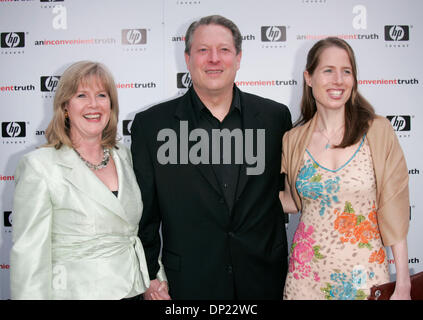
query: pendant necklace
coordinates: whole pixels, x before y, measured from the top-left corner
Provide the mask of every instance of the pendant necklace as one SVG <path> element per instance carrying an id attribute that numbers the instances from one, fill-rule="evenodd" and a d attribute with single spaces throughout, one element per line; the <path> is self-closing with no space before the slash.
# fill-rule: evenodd
<path id="1" fill-rule="evenodd" d="M 328 136 L 324 133 L 324 129 L 321 129 L 319 130 L 321 134 L 325 137 L 327 141 L 324 148 L 325 148 L 325 150 L 331 149 L 333 146 L 330 142 L 330 140 Z M 342 126 L 335 130 L 334 132 L 335 136 L 341 128 L 342 129 L 344 126 L 343 124 Z"/>
<path id="2" fill-rule="evenodd" d="M 108 165 L 110 158 L 110 149 L 106 148 L 103 148 L 103 158 L 101 162 L 97 165 L 91 163 L 82 157 L 79 152 L 75 149 L 74 149 L 76 153 L 79 157 L 85 164 L 88 168 L 95 170 L 99 170 L 106 167 Z"/>

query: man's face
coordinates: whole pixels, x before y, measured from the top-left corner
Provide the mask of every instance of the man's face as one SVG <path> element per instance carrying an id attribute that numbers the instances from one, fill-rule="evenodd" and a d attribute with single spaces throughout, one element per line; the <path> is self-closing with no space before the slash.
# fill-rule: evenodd
<path id="1" fill-rule="evenodd" d="M 223 26 L 211 24 L 212 25 L 202 25 L 196 29 L 193 35 L 190 56 L 185 52 L 185 59 L 196 92 L 200 95 L 217 95 L 222 94 L 233 88 L 233 84 L 236 76 L 236 73 L 240 66 L 241 52 L 237 54 L 231 31 Z"/>

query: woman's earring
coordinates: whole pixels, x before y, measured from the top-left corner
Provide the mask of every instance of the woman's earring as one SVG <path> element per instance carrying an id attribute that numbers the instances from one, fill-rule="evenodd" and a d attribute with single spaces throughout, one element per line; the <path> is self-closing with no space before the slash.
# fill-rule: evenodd
<path id="1" fill-rule="evenodd" d="M 64 116 L 66 119 L 69 118 L 68 111 L 66 110 L 65 109 Z"/>

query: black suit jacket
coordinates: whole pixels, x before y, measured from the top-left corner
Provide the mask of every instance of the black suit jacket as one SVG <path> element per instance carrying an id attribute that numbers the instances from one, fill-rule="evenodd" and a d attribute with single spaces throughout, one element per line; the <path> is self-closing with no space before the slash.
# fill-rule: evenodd
<path id="1" fill-rule="evenodd" d="M 240 91 L 244 129 L 265 129 L 265 171 L 260 175 L 247 175 L 245 161 L 241 168 L 233 211 L 229 212 L 211 165 L 175 164 L 161 165 L 157 159 L 157 150 L 165 142 L 157 141 L 158 132 L 164 128 L 170 128 L 179 134 L 180 121 L 188 121 L 189 130 L 194 129 L 194 113 L 189 92 L 181 97 L 152 107 L 136 115 L 131 129 L 132 141 L 131 148 L 135 173 L 141 190 L 144 207 L 139 232 L 144 248 L 151 279 L 155 279 L 159 268 L 158 259 L 162 245 L 162 260 L 168 280 L 170 296 L 175 299 L 281 299 L 287 268 L 287 245 L 283 211 L 278 196 L 283 134 L 292 127 L 290 113 L 287 107 L 277 102 Z M 160 236 L 160 224 L 162 224 L 162 243 Z"/>

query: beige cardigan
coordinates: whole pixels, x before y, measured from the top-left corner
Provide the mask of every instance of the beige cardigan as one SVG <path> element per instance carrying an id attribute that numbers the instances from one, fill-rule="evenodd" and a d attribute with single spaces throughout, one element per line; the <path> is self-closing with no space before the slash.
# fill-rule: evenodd
<path id="1" fill-rule="evenodd" d="M 390 246 L 406 238 L 409 225 L 409 203 L 408 172 L 405 159 L 397 137 L 389 121 L 385 118 L 380 116 L 376 116 L 368 130 L 367 137 L 372 156 L 374 169 L 376 178 L 378 223 L 382 239 L 385 246 Z M 300 198 L 295 186 L 295 182 L 300 168 L 306 147 L 309 143 L 317 121 L 316 114 L 312 119 L 303 125 L 292 129 L 283 136 L 282 172 L 286 173 L 292 196 L 297 207 L 301 211 L 302 206 Z"/>

